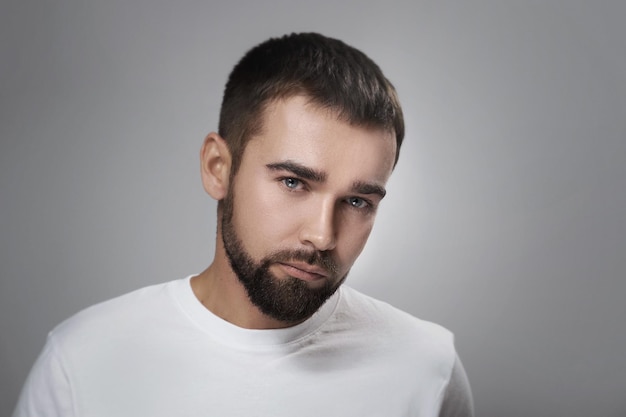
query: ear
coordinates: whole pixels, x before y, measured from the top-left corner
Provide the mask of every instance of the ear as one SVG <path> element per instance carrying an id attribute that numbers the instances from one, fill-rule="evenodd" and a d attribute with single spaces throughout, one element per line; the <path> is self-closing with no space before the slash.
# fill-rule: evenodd
<path id="1" fill-rule="evenodd" d="M 201 175 L 204 188 L 206 192 L 218 201 L 223 199 L 227 195 L 229 184 L 229 179 L 232 159 L 231 154 L 225 141 L 220 135 L 215 132 L 211 132 L 206 136 L 200 152 L 201 168 Z"/>

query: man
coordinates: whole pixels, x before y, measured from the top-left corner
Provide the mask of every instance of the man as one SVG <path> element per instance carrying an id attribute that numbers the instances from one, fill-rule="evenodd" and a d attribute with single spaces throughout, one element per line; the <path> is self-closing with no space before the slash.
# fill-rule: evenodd
<path id="1" fill-rule="evenodd" d="M 201 150 L 201 174 L 205 191 L 218 201 L 216 250 L 212 264 L 201 274 L 140 290 L 87 309 L 54 329 L 25 386 L 14 416 L 472 416 L 472 400 L 465 374 L 454 349 L 452 335 L 441 327 L 417 319 L 341 285 L 366 242 L 388 179 L 397 161 L 404 133 L 402 113 L 394 88 L 367 56 L 339 41 L 310 33 L 271 39 L 250 50 L 234 68 L 225 89 L 218 132 L 207 135 Z"/>

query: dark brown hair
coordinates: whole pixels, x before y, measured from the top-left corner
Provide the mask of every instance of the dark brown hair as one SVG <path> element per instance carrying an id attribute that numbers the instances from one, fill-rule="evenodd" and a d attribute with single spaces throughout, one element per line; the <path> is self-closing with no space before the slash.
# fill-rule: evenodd
<path id="1" fill-rule="evenodd" d="M 353 125 L 380 128 L 394 133 L 397 140 L 396 163 L 404 135 L 404 124 L 402 112 L 395 89 L 375 63 L 363 53 L 339 40 L 326 37 L 316 33 L 300 33 L 267 40 L 248 51 L 232 70 L 226 85 L 222 102 L 218 133 L 226 140 L 232 155 L 233 163 L 231 175 L 237 172 L 247 141 L 262 130 L 262 114 L 270 102 L 300 94 L 308 97 L 313 104 L 336 112 L 339 118 Z"/>

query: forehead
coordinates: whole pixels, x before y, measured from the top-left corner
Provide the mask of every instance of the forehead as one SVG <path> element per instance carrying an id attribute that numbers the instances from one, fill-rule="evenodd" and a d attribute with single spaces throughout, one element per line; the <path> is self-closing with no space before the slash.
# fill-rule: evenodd
<path id="1" fill-rule="evenodd" d="M 349 177 L 353 180 L 372 180 L 385 183 L 392 171 L 395 158 L 396 144 L 394 133 L 383 129 L 361 126 L 355 126 L 339 118 L 337 112 L 313 104 L 305 96 L 294 96 L 289 98 L 270 102 L 264 112 L 261 132 L 249 140 L 244 153 L 242 164 L 254 159 L 268 163 L 284 160 L 296 162 L 324 171 L 330 175 Z"/>

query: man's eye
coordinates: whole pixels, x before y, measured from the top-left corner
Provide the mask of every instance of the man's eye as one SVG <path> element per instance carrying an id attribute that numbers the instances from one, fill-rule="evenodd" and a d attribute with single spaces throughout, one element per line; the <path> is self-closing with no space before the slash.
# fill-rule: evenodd
<path id="1" fill-rule="evenodd" d="M 367 208 L 369 204 L 368 203 L 367 201 L 361 198 L 357 197 L 350 197 L 349 199 L 348 197 L 348 202 L 352 207 L 357 208 Z"/>
<path id="2" fill-rule="evenodd" d="M 301 184 L 300 180 L 293 178 L 285 178 L 281 180 L 285 186 L 290 189 L 297 189 Z"/>

